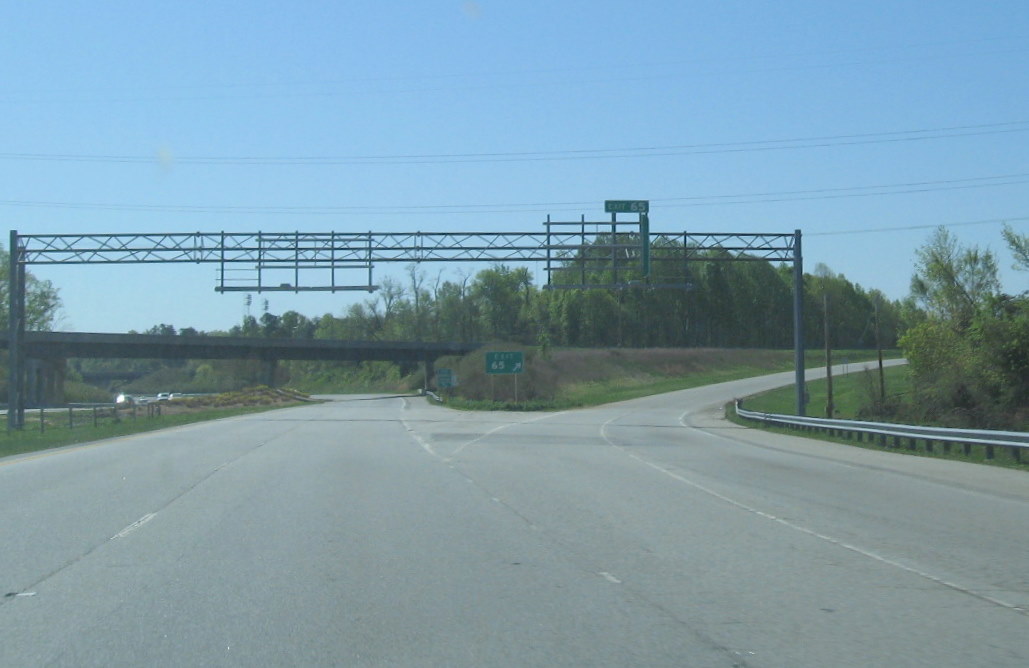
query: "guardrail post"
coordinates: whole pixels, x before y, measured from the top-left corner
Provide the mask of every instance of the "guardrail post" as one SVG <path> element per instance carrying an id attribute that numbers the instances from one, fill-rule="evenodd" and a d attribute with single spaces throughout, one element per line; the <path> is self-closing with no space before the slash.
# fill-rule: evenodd
<path id="1" fill-rule="evenodd" d="M 69 430 L 70 430 L 74 428 L 73 417 L 73 408 L 69 405 L 68 412 Z"/>
<path id="2" fill-rule="evenodd" d="M 39 410 L 40 414 L 40 434 L 45 433 L 45 415 L 44 408 L 41 406 Z"/>
<path id="3" fill-rule="evenodd" d="M 1025 434 L 991 430 L 978 430 L 902 425 L 809 418 L 790 415 L 780 415 L 741 410 L 741 402 L 737 402 L 737 413 L 744 418 L 782 426 L 797 431 L 811 433 L 822 433 L 832 437 L 855 439 L 859 442 L 866 442 L 891 450 L 903 449 L 915 453 L 919 452 L 919 441 L 924 441 L 923 453 L 933 454 L 941 450 L 937 447 L 942 443 L 942 453 L 949 455 L 956 450 L 958 444 L 964 457 L 971 457 L 976 446 L 982 446 L 984 461 L 997 459 L 997 448 L 1007 449 L 1013 462 L 1023 465 L 1025 458 L 1022 451 L 1029 447 Z"/>
<path id="4" fill-rule="evenodd" d="M 98 427 L 98 413 L 97 408 L 95 405 L 92 409 L 93 419 L 93 424 L 94 428 Z"/>

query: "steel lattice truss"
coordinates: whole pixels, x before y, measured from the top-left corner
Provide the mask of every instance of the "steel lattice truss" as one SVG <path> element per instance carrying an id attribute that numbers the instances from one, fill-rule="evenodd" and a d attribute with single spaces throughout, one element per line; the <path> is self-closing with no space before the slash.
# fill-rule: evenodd
<path id="1" fill-rule="evenodd" d="M 583 222 L 547 223 L 547 232 L 342 233 L 338 232 L 236 233 L 218 232 L 208 233 L 16 235 L 15 259 L 22 265 L 179 263 L 220 264 L 217 291 L 248 291 L 373 290 L 372 269 L 378 263 L 465 262 L 545 262 L 549 277 L 576 265 L 625 264 L 639 257 L 642 244 L 638 230 L 625 232 L 625 226 L 633 223 Z M 688 233 L 650 233 L 653 261 L 793 261 L 797 241 L 796 234 Z M 342 279 L 356 271 L 366 272 L 366 284 Z"/>

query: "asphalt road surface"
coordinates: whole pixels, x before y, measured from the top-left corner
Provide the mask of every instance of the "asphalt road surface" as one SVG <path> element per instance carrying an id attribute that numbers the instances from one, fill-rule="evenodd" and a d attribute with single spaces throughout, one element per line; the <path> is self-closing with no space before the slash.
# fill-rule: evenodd
<path id="1" fill-rule="evenodd" d="M 1029 476 L 1022 472 L 862 449 L 746 430 L 719 419 L 723 400 L 792 380 L 788 373 L 581 410 L 552 413 L 469 413 L 432 407 L 422 398 L 337 397 L 331 402 L 0 460 L 0 666 L 209 666 L 299 665 L 389 666 L 1029 666 Z"/>

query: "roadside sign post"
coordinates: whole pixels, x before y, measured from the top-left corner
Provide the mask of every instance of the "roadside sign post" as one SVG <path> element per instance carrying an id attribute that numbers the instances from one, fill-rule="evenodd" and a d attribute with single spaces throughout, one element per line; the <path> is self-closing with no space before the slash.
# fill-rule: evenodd
<path id="1" fill-rule="evenodd" d="M 524 372 L 524 355 L 522 351 L 485 352 L 485 373 L 491 377 L 491 400 L 495 400 L 493 389 L 494 385 L 493 376 L 498 375 L 514 375 L 515 400 L 516 404 L 518 400 L 518 375 Z"/>

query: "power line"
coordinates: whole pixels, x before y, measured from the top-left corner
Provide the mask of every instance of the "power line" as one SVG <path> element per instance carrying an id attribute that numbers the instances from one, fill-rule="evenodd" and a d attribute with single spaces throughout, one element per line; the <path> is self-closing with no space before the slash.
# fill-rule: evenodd
<path id="1" fill-rule="evenodd" d="M 168 213 L 217 214 L 302 215 L 316 216 L 354 214 L 369 215 L 462 214 L 556 212 L 577 210 L 598 205 L 595 201 L 464 204 L 401 205 L 392 206 L 338 205 L 317 206 L 295 205 L 263 206 L 130 204 L 95 202 L 64 202 L 21 200 L 0 200 L 0 206 L 40 208 Z M 1029 173 L 1013 174 L 903 183 L 785 191 L 660 198 L 651 198 L 650 202 L 669 209 L 698 206 L 769 203 L 894 195 L 1007 186 L 1029 183 Z"/>
<path id="2" fill-rule="evenodd" d="M 753 67 L 742 71 L 749 72 L 848 67 L 955 58 L 967 59 L 978 56 L 1005 55 L 1025 52 L 1023 36 L 999 36 L 985 38 L 888 45 L 865 45 L 850 48 L 762 54 L 724 58 L 695 58 L 634 62 L 619 62 L 574 66 L 484 71 L 369 75 L 317 80 L 286 79 L 275 81 L 231 81 L 189 84 L 150 84 L 128 88 L 115 86 L 62 89 L 44 92 L 48 94 L 66 95 L 70 93 L 128 93 L 158 91 L 228 91 L 312 88 L 323 89 L 306 92 L 289 91 L 247 94 L 107 98 L 105 102 L 155 101 L 190 101 L 327 97 L 353 94 L 353 88 L 340 88 L 348 86 L 361 86 L 361 92 L 436 92 L 458 90 L 596 84 L 669 79 L 684 76 L 682 68 L 706 68 L 700 73 L 725 72 L 714 67 L 727 65 Z M 368 85 L 483 79 L 488 80 L 619 71 L 659 71 L 668 68 L 678 68 L 674 71 L 646 75 L 581 79 L 499 83 L 404 90 L 370 90 Z M 64 103 L 67 99 L 18 99 L 21 92 L 8 90 L 0 99 L 0 103 Z M 1013 47 L 983 51 L 976 49 L 934 51 L 940 47 L 987 44 L 992 46 L 1007 42 L 1014 43 Z M 859 60 L 838 61 L 833 58 L 861 56 Z M 908 53 L 923 49 L 933 49 L 929 53 L 918 55 Z"/>
<path id="3" fill-rule="evenodd" d="M 958 227 L 967 226 L 990 225 L 1029 221 L 1029 216 L 1015 216 L 1017 217 L 998 218 L 969 221 L 912 225 L 892 227 L 868 228 L 822 232 L 805 232 L 803 236 L 832 236 L 858 234 L 871 234 L 889 232 L 907 231 L 927 229 L 934 229 L 940 227 Z"/>
<path id="4" fill-rule="evenodd" d="M 752 204 L 864 197 L 972 189 L 1029 183 L 1029 173 L 994 176 L 882 185 L 758 193 L 727 195 L 695 196 L 651 201 L 674 202 L 687 202 L 676 204 L 668 204 L 669 208 L 693 206 L 710 206 L 722 204 Z"/>
<path id="5" fill-rule="evenodd" d="M 97 154 L 6 152 L 0 154 L 0 160 L 19 161 L 191 165 L 232 166 L 246 165 L 265 166 L 409 165 L 418 164 L 486 163 L 616 159 L 775 151 L 920 141 L 1026 132 L 1029 128 L 1029 120 L 996 123 L 870 133 L 846 134 L 732 142 L 664 145 L 609 148 L 591 148 L 537 151 L 463 153 L 316 156 L 194 156 L 110 154 Z"/>

